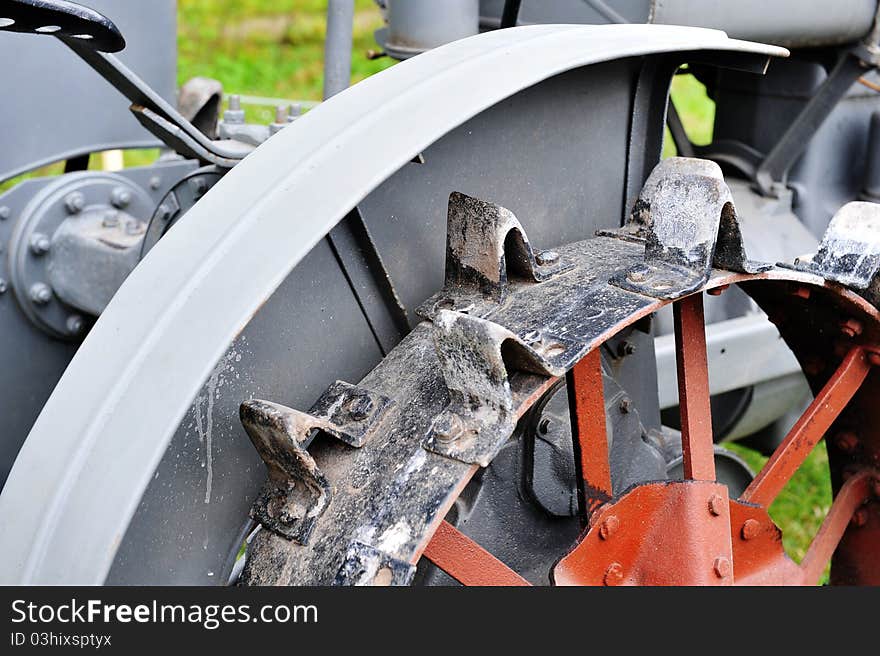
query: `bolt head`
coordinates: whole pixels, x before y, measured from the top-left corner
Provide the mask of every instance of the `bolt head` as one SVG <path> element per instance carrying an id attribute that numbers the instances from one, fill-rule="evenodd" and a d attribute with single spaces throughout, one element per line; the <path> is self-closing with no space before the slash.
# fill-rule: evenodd
<path id="1" fill-rule="evenodd" d="M 119 209 L 123 209 L 129 205 L 132 199 L 132 195 L 130 190 L 124 187 L 116 187 L 111 194 L 111 204 Z"/>
<path id="2" fill-rule="evenodd" d="M 31 236 L 30 245 L 30 249 L 33 254 L 38 256 L 43 255 L 49 251 L 51 246 L 51 243 L 49 239 L 45 234 L 39 233 L 35 233 Z"/>
<path id="3" fill-rule="evenodd" d="M 632 408 L 632 401 L 628 396 L 624 396 L 620 401 L 618 405 L 620 412 L 624 414 L 628 414 Z"/>
<path id="4" fill-rule="evenodd" d="M 373 408 L 374 404 L 370 397 L 364 394 L 351 396 L 346 405 L 349 415 L 354 421 L 360 421 L 366 418 Z"/>
<path id="5" fill-rule="evenodd" d="M 741 535 L 744 540 L 750 540 L 756 538 L 761 532 L 761 523 L 754 519 L 747 519 L 743 524 L 741 531 Z"/>
<path id="6" fill-rule="evenodd" d="M 72 192 L 66 196 L 64 203 L 69 214 L 77 214 L 83 210 L 85 206 L 85 196 L 80 192 Z"/>
<path id="7" fill-rule="evenodd" d="M 731 564 L 728 558 L 721 556 L 715 559 L 713 563 L 713 571 L 717 577 L 723 579 L 730 575 L 731 571 Z"/>
<path id="8" fill-rule="evenodd" d="M 620 528 L 620 522 L 617 516 L 613 515 L 610 515 L 602 519 L 599 528 L 599 535 L 602 540 L 607 540 Z"/>
<path id="9" fill-rule="evenodd" d="M 627 274 L 627 278 L 630 282 L 639 283 L 644 282 L 649 276 L 649 271 L 645 268 L 639 268 L 631 270 Z"/>
<path id="10" fill-rule="evenodd" d="M 52 299 L 52 292 L 49 286 L 43 283 L 36 283 L 29 289 L 29 296 L 34 303 L 38 305 L 45 305 Z"/>
<path id="11" fill-rule="evenodd" d="M 708 504 L 709 512 L 714 516 L 720 516 L 724 511 L 727 504 L 722 496 L 718 494 L 714 494 L 709 497 Z"/>
<path id="12" fill-rule="evenodd" d="M 621 564 L 613 561 L 605 570 L 603 581 L 605 586 L 616 586 L 623 582 L 623 568 Z"/>
<path id="13" fill-rule="evenodd" d="M 859 442 L 858 437 L 856 434 L 850 431 L 845 431 L 836 435 L 834 439 L 835 445 L 843 452 L 847 454 L 851 454 L 855 452 L 858 447 Z"/>
<path id="14" fill-rule="evenodd" d="M 115 211 L 108 211 L 105 215 L 102 221 L 102 226 L 106 228 L 114 228 L 118 227 L 119 223 L 118 213 Z"/>
<path id="15" fill-rule="evenodd" d="M 536 261 L 539 266 L 546 266 L 555 264 L 559 261 L 560 257 L 558 252 L 551 250 L 546 250 L 536 254 Z"/>
<path id="16" fill-rule="evenodd" d="M 434 423 L 434 433 L 438 441 L 447 443 L 452 442 L 459 438 L 463 432 L 463 428 L 461 420 L 456 414 L 446 412 Z"/>
<path id="17" fill-rule="evenodd" d="M 867 359 L 869 363 L 873 366 L 880 366 L 880 352 L 872 351 L 867 351 Z"/>

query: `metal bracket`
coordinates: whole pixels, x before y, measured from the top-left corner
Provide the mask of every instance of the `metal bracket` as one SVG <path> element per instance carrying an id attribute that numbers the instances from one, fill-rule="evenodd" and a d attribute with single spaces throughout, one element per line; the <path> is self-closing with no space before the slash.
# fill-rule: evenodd
<path id="1" fill-rule="evenodd" d="M 439 362 L 450 396 L 450 404 L 433 422 L 421 445 L 427 450 L 468 463 L 487 466 L 509 436 L 516 422 L 507 371 L 508 367 L 547 376 L 561 376 L 569 366 L 570 352 L 580 350 L 581 346 L 567 339 L 534 331 L 523 338 L 493 322 L 450 310 L 440 310 L 434 317 L 434 343 Z"/>
<path id="2" fill-rule="evenodd" d="M 427 302 L 417 310 L 422 316 L 433 315 L 434 307 L 441 296 L 453 303 L 455 298 L 488 298 L 497 302 L 503 301 L 511 277 L 534 282 L 542 282 L 570 268 L 555 251 L 534 251 L 520 222 L 510 210 L 454 191 L 450 196 L 448 206 L 445 285 L 443 292 Z"/>
<path id="3" fill-rule="evenodd" d="M 240 408 L 240 418 L 245 429 L 267 467 L 269 476 L 251 510 L 251 517 L 276 534 L 303 545 L 307 543 L 316 522 L 329 503 L 331 496 L 330 483 L 307 450 L 319 430 L 353 447 L 362 447 L 371 432 L 379 426 L 393 405 L 391 399 L 337 380 L 320 398 L 307 414 L 278 404 L 259 400 L 244 402 Z"/>
<path id="4" fill-rule="evenodd" d="M 409 585 L 415 575 L 416 569 L 411 563 L 398 559 L 370 545 L 354 540 L 349 546 L 342 564 L 333 582 L 333 586 L 364 586 L 373 585 L 404 586 Z"/>
<path id="5" fill-rule="evenodd" d="M 793 264 L 780 263 L 779 266 L 815 274 L 854 290 L 876 306 L 880 307 L 880 234 L 880 204 L 853 200 L 838 210 L 832 218 L 815 255 L 795 259 Z"/>
<path id="6" fill-rule="evenodd" d="M 675 299 L 693 292 L 707 281 L 713 267 L 747 273 L 755 273 L 768 269 L 770 265 L 753 262 L 747 259 L 732 197 L 718 165 L 707 160 L 675 157 L 664 160 L 654 168 L 633 208 L 630 219 L 622 229 L 613 232 L 603 231 L 598 234 L 617 237 L 624 240 L 645 242 L 645 261 L 611 276 L 610 283 L 623 289 L 659 299 Z"/>
<path id="7" fill-rule="evenodd" d="M 67 37 L 81 42 L 85 46 L 102 52 L 116 52 L 125 49 L 125 40 L 114 23 L 107 17 L 81 4 L 62 0 L 7 0 L 0 9 L 0 31 L 9 31 Z"/>

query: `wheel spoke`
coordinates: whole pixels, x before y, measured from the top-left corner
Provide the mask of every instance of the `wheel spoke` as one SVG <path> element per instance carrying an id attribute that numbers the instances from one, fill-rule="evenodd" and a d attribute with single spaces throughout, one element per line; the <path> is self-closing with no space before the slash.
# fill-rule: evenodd
<path id="1" fill-rule="evenodd" d="M 702 294 L 698 293 L 683 299 L 673 305 L 682 440 L 683 470 L 685 479 L 715 481 L 714 449 L 712 432 L 704 315 Z"/>
<path id="2" fill-rule="evenodd" d="M 530 586 L 530 583 L 478 544 L 447 522 L 443 520 L 423 553 L 425 557 L 449 575 L 466 586 Z"/>
<path id="3" fill-rule="evenodd" d="M 847 527 L 856 509 L 870 496 L 871 472 L 862 471 L 848 479 L 840 489 L 824 521 L 812 542 L 801 564 L 804 583 L 810 585 L 817 584 L 827 564 L 831 558 Z"/>
<path id="4" fill-rule="evenodd" d="M 612 486 L 607 438 L 601 354 L 598 347 L 580 360 L 568 374 L 568 395 L 576 463 L 579 468 L 578 488 L 583 517 L 587 517 L 601 505 L 612 498 Z"/>
<path id="5" fill-rule="evenodd" d="M 757 476 L 743 493 L 741 500 L 768 507 L 819 441 L 859 388 L 870 368 L 863 350 L 856 346 L 847 355 L 842 363 L 794 426 Z"/>

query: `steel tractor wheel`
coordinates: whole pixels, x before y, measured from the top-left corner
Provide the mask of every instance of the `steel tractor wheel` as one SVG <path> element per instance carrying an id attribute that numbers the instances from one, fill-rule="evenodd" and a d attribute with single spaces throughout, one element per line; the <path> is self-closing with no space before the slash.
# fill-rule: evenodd
<path id="1" fill-rule="evenodd" d="M 658 26 L 535 26 L 484 34 L 423 54 L 347 90 L 276 135 L 227 174 L 157 243 L 115 296 L 77 354 L 25 443 L 0 499 L 0 581 L 21 583 L 204 584 L 697 584 L 818 583 L 830 561 L 832 583 L 880 583 L 878 491 L 880 319 L 873 285 L 860 283 L 861 259 L 840 276 L 822 267 L 829 254 L 854 243 L 847 227 L 873 214 L 873 205 L 855 202 L 841 209 L 815 258 L 784 266 L 749 260 L 749 230 L 716 163 L 687 157 L 658 162 L 670 76 L 689 59 L 759 72 L 783 49 L 730 40 L 720 31 Z M 704 319 L 728 302 L 760 324 L 765 312 L 803 370 L 815 398 L 755 478 L 714 439 L 710 401 L 725 380 L 724 343 L 708 340 Z M 807 555 L 799 565 L 787 556 L 767 507 L 825 436 L 835 500 Z M 656 323 L 672 307 L 681 425 L 662 423 L 655 352 Z"/>

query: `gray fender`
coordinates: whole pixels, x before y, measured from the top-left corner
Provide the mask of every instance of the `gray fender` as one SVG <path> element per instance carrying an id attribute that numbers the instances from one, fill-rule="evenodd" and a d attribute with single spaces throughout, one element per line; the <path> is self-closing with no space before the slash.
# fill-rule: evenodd
<path id="1" fill-rule="evenodd" d="M 445 46 L 400 64 L 341 93 L 268 141 L 227 175 L 153 250 L 119 290 L 71 363 L 31 431 L 0 498 L 0 582 L 7 584 L 99 584 L 104 580 L 130 520 L 174 432 L 207 377 L 232 340 L 291 271 L 328 231 L 373 189 L 441 136 L 499 101 L 560 72 L 603 61 L 662 52 L 706 50 L 785 56 L 785 49 L 728 39 L 724 32 L 682 27 L 629 25 L 605 26 L 541 25 L 486 33 Z"/>

